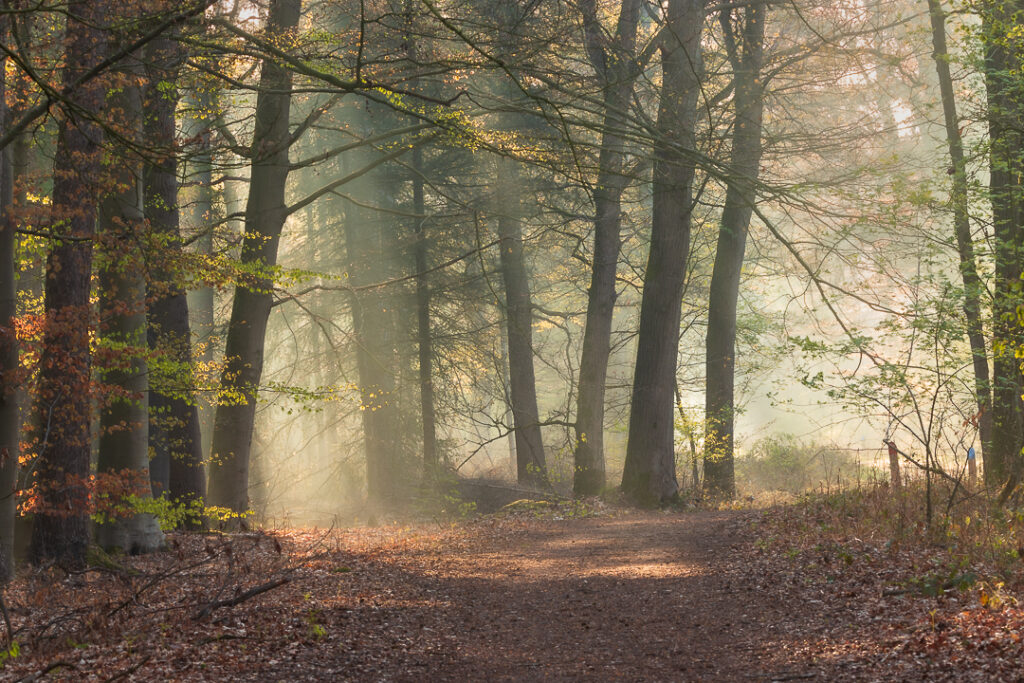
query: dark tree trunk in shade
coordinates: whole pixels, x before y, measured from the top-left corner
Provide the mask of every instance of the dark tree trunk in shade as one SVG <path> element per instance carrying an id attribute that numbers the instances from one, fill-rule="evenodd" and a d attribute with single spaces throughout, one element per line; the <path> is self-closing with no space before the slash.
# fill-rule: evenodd
<path id="1" fill-rule="evenodd" d="M 701 38 L 704 14 L 702 0 L 668 0 L 666 10 L 666 34 L 661 47 L 663 75 L 654 146 L 653 201 L 651 240 L 644 280 L 633 383 L 626 458 L 621 488 L 628 498 L 641 505 L 655 505 L 672 499 L 678 494 L 674 452 L 674 393 L 682 299 L 689 253 L 695 167 L 693 157 L 684 150 L 693 150 L 702 67 Z"/>
<path id="2" fill-rule="evenodd" d="M 105 115 L 109 121 L 117 121 L 118 131 L 126 142 L 109 144 L 107 150 L 114 163 L 107 164 L 111 188 L 100 204 L 96 247 L 99 276 L 99 337 L 112 349 L 117 349 L 115 356 L 100 366 L 99 377 L 109 395 L 101 402 L 97 467 L 99 473 L 122 477 L 134 474 L 140 487 L 138 494 L 149 498 L 151 491 L 149 472 L 149 376 L 147 359 L 146 282 L 143 248 L 144 212 L 141 163 L 132 148 L 142 139 L 142 91 L 138 81 L 143 67 L 135 55 L 120 63 L 112 75 L 119 82 L 108 92 Z M 153 514 L 122 511 L 108 516 L 96 526 L 97 543 L 105 549 L 118 549 L 131 554 L 152 552 L 162 544 L 163 535 Z"/>
<path id="3" fill-rule="evenodd" d="M 524 259 L 524 245 L 522 231 L 524 212 L 520 163 L 509 156 L 501 156 L 495 162 L 491 206 L 496 215 L 504 300 L 505 325 L 508 349 L 509 399 L 513 425 L 517 478 L 520 484 L 543 487 L 549 486 L 538 408 L 533 351 L 533 309 L 529 275 Z M 514 75 L 518 51 L 522 46 L 524 28 L 528 25 L 532 10 L 530 6 L 515 2 L 503 2 L 494 6 L 496 53 Z M 515 102 L 523 94 L 507 81 L 496 83 L 496 89 L 508 103 L 497 119 L 499 127 L 514 138 L 524 127 L 525 117 L 515 110 Z"/>
<path id="4" fill-rule="evenodd" d="M 12 578 L 14 567 L 14 530 L 18 460 L 20 452 L 19 369 L 18 344 L 14 329 L 14 319 L 17 313 L 17 298 L 15 252 L 15 222 L 12 211 L 14 205 L 11 149 L 0 150 L 0 378 L 0 493 L 0 584 Z M 0 70 L 0 133 L 5 130 L 9 120 L 9 113 L 6 104 L 6 70 Z M 0 15 L 0 42 L 8 42 L 10 34 L 8 15 Z M 1 59 L 0 69 L 4 69 L 7 59 Z M 6 11 L 9 2 L 3 2 L 0 6 Z"/>
<path id="5" fill-rule="evenodd" d="M 167 492 L 171 499 L 186 502 L 205 498 L 206 483 L 198 409 L 190 371 L 192 360 L 192 342 L 187 298 L 183 286 L 176 280 L 174 265 L 181 255 L 182 243 L 179 226 L 177 151 L 175 147 L 175 111 L 178 101 L 177 91 L 168 91 L 159 84 L 175 82 L 185 55 L 179 43 L 172 37 L 163 37 L 152 42 L 147 48 L 147 84 L 144 100 L 144 139 L 156 147 L 156 155 L 144 167 L 145 214 L 161 248 L 150 268 L 148 345 L 151 349 L 165 355 L 179 370 L 171 375 L 159 377 L 164 386 L 154 386 L 150 396 L 150 442 L 153 470 L 159 469 L 159 476 L 152 476 L 155 496 Z"/>
<path id="6" fill-rule="evenodd" d="M 91 439 L 90 416 L 91 409 L 89 332 L 91 325 L 89 294 L 92 268 L 92 238 L 95 234 L 97 191 L 89 182 L 101 176 L 103 129 L 87 119 L 65 114 L 59 125 L 54 161 L 51 228 L 58 234 L 72 237 L 54 244 L 47 258 L 44 305 L 46 318 L 39 377 L 39 407 L 45 427 L 35 469 L 41 509 L 35 516 L 29 557 L 35 563 L 52 560 L 73 568 L 84 567 L 89 537 L 88 507 Z M 106 39 L 101 28 L 107 21 L 108 3 L 95 0 L 77 0 L 69 3 L 65 63 L 62 79 L 68 85 L 103 59 Z M 101 80 L 93 80 L 70 94 L 76 108 L 93 113 L 101 111 L 106 87 Z"/>
<path id="7" fill-rule="evenodd" d="M 576 440 L 574 455 L 574 495 L 600 495 L 605 485 L 604 424 L 606 382 L 616 297 L 616 280 L 620 246 L 622 195 L 629 181 L 623 173 L 624 140 L 622 134 L 635 79 L 636 34 L 641 4 L 639 0 L 626 0 L 622 2 L 615 38 L 608 48 L 602 39 L 595 1 L 581 3 L 587 28 L 586 39 L 591 61 L 604 88 L 603 119 L 596 185 L 592 195 L 595 212 L 593 258 L 585 328 L 580 362 L 575 430 Z"/>
<path id="8" fill-rule="evenodd" d="M 249 470 L 258 386 L 262 375 L 266 329 L 272 304 L 272 279 L 265 270 L 276 265 L 279 240 L 287 214 L 285 187 L 289 171 L 288 151 L 292 73 L 271 59 L 263 60 L 256 107 L 251 169 L 241 260 L 258 271 L 236 286 L 226 341 L 224 370 L 221 380 L 221 389 L 242 398 L 239 403 L 217 406 L 210 462 L 209 502 L 239 512 L 247 511 Z M 270 5 L 268 27 L 271 33 L 289 32 L 297 26 L 300 12 L 300 0 L 273 0 Z"/>
<path id="9" fill-rule="evenodd" d="M 731 10 L 722 10 L 721 22 L 734 72 L 734 119 L 730 168 L 709 294 L 708 327 L 706 337 L 706 428 L 704 470 L 704 487 L 713 497 L 731 499 L 735 494 L 734 456 L 736 406 L 734 393 L 736 350 L 737 305 L 748 230 L 757 195 L 756 186 L 762 153 L 763 85 L 762 69 L 766 2 L 752 2 L 743 11 L 743 26 L 736 36 Z"/>
<path id="10" fill-rule="evenodd" d="M 1014 24 L 1013 14 L 1024 10 L 1024 2 L 1001 1 L 987 3 L 983 15 L 982 35 L 985 41 L 985 68 L 990 146 L 989 167 L 994 236 L 995 274 L 993 286 L 993 417 L 991 450 L 985 456 L 985 477 L 992 485 L 1010 481 L 1008 491 L 1019 481 L 1022 439 L 1022 378 L 1015 352 L 1023 340 L 1016 310 L 1021 303 L 1020 285 L 1024 238 L 1021 179 L 1024 169 L 1021 156 L 1024 145 L 1020 122 L 1024 116 L 1024 94 L 1017 74 L 1021 65 L 1008 48 L 1003 33 Z"/>
<path id="11" fill-rule="evenodd" d="M 532 331 L 533 313 L 529 281 L 523 254 L 522 219 L 522 205 L 519 171 L 515 161 L 508 159 L 500 159 L 497 168 L 498 213 L 497 217 L 502 278 L 504 284 L 510 382 L 510 395 L 515 434 L 518 482 L 538 486 L 547 486 L 547 474 L 536 394 Z"/>
<path id="12" fill-rule="evenodd" d="M 953 85 L 949 62 L 950 57 L 947 49 L 945 15 L 939 0 L 928 0 L 932 31 L 933 55 L 939 84 L 948 149 L 953 172 L 951 198 L 960 272 L 964 288 L 963 308 L 967 325 L 967 334 L 972 354 L 978 413 L 978 426 L 983 459 L 988 459 L 992 446 L 992 397 L 987 348 L 983 330 L 981 298 L 985 289 L 978 272 L 970 223 L 967 172 Z"/>

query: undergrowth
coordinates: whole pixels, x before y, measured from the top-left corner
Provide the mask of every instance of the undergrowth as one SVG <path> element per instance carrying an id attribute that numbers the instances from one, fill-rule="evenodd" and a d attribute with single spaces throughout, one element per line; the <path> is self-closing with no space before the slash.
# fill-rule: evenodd
<path id="1" fill-rule="evenodd" d="M 1024 586 L 1024 508 L 998 506 L 986 491 L 969 492 L 960 487 L 932 484 L 932 514 L 929 522 L 926 486 L 923 481 L 912 481 L 895 490 L 883 483 L 835 491 L 806 494 L 791 504 L 775 507 L 763 517 L 762 539 L 797 550 L 831 544 L 841 548 L 853 540 L 893 553 L 901 551 L 918 555 L 936 568 L 933 577 L 919 577 L 927 594 L 931 581 L 960 586 L 967 579 L 1020 591 Z"/>

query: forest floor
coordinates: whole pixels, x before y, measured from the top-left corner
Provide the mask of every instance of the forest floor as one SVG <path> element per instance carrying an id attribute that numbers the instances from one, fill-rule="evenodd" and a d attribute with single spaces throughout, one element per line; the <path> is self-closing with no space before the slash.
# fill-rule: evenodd
<path id="1" fill-rule="evenodd" d="M 55 569 L 26 571 L 5 593 L 17 647 L 0 672 L 1 680 L 274 681 L 394 680 L 398 681 L 605 680 L 650 681 L 1021 680 L 1023 617 L 1006 591 L 973 581 L 962 590 L 951 584 L 929 592 L 922 568 L 936 565 L 924 555 L 853 538 L 840 543 L 805 534 L 808 520 L 785 511 L 634 512 L 574 504 L 551 507 L 539 504 L 469 521 L 336 530 L 285 531 L 228 536 L 182 535 L 171 537 L 169 551 L 69 576 Z"/>

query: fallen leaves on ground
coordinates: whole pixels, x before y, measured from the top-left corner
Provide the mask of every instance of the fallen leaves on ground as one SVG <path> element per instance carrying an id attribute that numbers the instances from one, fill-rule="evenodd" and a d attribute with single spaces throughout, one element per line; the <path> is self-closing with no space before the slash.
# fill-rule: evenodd
<path id="1" fill-rule="evenodd" d="M 923 528 L 912 528 L 901 544 L 881 533 L 861 538 L 835 523 L 835 515 L 823 514 L 821 506 L 808 504 L 779 507 L 766 511 L 751 520 L 757 554 L 751 561 L 750 577 L 763 577 L 759 582 L 772 599 L 787 601 L 815 617 L 795 620 L 794 651 L 807 666 L 817 666 L 829 680 L 1024 681 L 1022 635 L 1024 631 L 1024 611 L 1018 605 L 1016 591 L 993 578 L 996 569 L 974 563 L 950 550 L 952 543 L 929 542 Z"/>
<path id="2" fill-rule="evenodd" d="M 520 504 L 500 514 L 459 523 L 396 524 L 374 528 L 280 531 L 230 535 L 173 534 L 166 552 L 114 561 L 80 574 L 67 575 L 56 568 L 25 570 L 4 594 L 18 650 L 0 671 L 3 680 L 274 681 L 395 680 L 1018 680 L 1024 619 L 1011 591 L 979 577 L 958 583 L 944 552 L 886 546 L 884 539 L 851 537 L 820 529 L 811 508 L 792 506 L 763 511 L 636 512 L 597 506 Z"/>

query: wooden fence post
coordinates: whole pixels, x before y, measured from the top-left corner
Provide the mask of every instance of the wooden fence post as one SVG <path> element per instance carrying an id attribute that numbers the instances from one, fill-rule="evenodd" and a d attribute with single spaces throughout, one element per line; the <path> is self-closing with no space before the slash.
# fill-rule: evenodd
<path id="1" fill-rule="evenodd" d="M 967 457 L 968 473 L 968 487 L 972 490 L 976 487 L 977 477 L 977 465 L 975 448 L 973 446 L 968 449 Z"/>
<path id="2" fill-rule="evenodd" d="M 891 486 L 898 489 L 901 485 L 899 457 L 898 449 L 894 441 L 887 440 L 883 442 L 888 446 L 888 450 L 890 470 L 890 478 Z"/>

